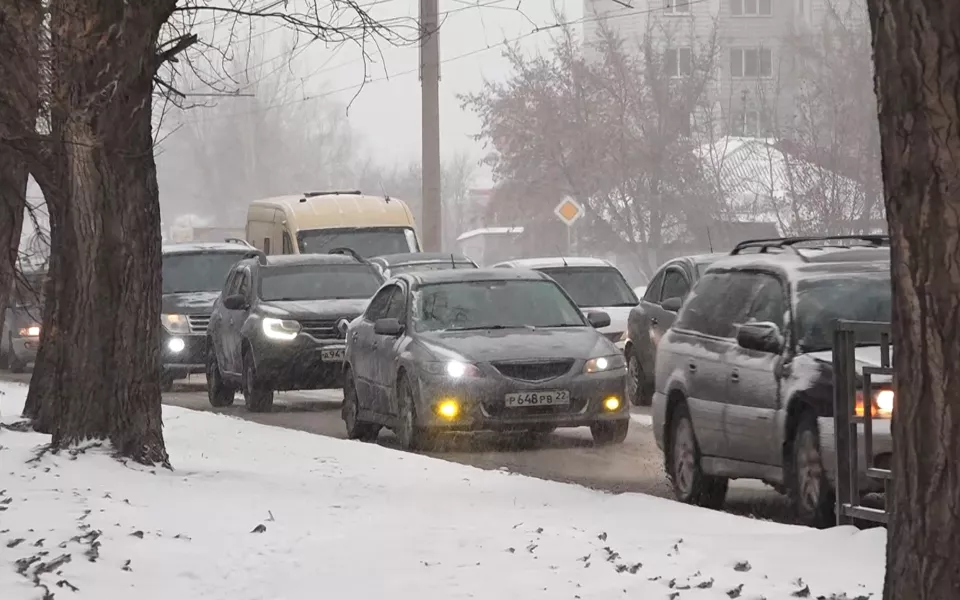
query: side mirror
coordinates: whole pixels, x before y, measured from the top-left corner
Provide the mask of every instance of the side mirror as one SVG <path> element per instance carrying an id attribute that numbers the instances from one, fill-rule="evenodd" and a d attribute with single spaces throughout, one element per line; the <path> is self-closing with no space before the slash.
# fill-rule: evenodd
<path id="1" fill-rule="evenodd" d="M 682 298 L 678 297 L 672 297 L 665 300 L 661 303 L 661 307 L 665 310 L 676 313 L 681 309 L 683 302 Z"/>
<path id="2" fill-rule="evenodd" d="M 601 311 L 591 311 L 586 314 L 588 323 L 593 327 L 598 329 L 609 326 L 611 323 L 611 319 L 608 313 Z"/>
<path id="3" fill-rule="evenodd" d="M 226 296 L 223 300 L 223 306 L 229 310 L 245 310 L 248 306 L 245 296 L 241 294 L 233 294 L 235 295 Z"/>
<path id="4" fill-rule="evenodd" d="M 384 318 L 376 321 L 374 325 L 374 333 L 378 335 L 397 337 L 402 333 L 403 328 L 400 322 L 394 318 Z"/>
<path id="5" fill-rule="evenodd" d="M 784 341 L 779 328 L 776 324 L 769 322 L 756 322 L 740 325 L 737 334 L 737 341 L 740 346 L 746 349 L 775 354 L 779 354 L 783 351 Z"/>

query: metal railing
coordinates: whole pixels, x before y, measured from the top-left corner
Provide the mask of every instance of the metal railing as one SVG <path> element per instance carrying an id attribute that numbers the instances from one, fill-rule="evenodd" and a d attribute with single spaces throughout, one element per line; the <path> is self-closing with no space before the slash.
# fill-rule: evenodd
<path id="1" fill-rule="evenodd" d="M 834 334 L 833 355 L 836 474 L 836 517 L 838 525 L 850 525 L 859 519 L 886 524 L 889 516 L 887 493 L 892 476 L 891 469 L 878 467 L 874 464 L 872 403 L 874 377 L 892 378 L 891 353 L 891 323 L 840 320 L 837 324 Z M 884 494 L 884 509 L 862 505 L 860 460 L 865 460 L 865 477 L 882 482 Z M 860 370 L 860 386 L 858 386 L 856 347 L 865 337 L 873 344 L 879 337 L 880 355 L 880 366 L 863 366 Z M 856 415 L 857 391 L 862 397 L 862 415 Z M 864 456 L 860 457 L 861 426 Z"/>

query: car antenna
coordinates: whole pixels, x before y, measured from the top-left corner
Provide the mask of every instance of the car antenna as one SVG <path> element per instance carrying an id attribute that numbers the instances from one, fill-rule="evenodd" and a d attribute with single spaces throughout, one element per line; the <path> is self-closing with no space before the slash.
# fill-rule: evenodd
<path id="1" fill-rule="evenodd" d="M 382 179 L 381 178 L 378 182 L 380 188 L 385 200 L 385 204 L 390 202 L 390 198 L 387 194 L 383 185 Z"/>
<path id="2" fill-rule="evenodd" d="M 455 270 L 456 268 L 456 263 L 455 258 L 453 253 L 450 254 L 451 262 L 451 268 Z"/>
<path id="3" fill-rule="evenodd" d="M 560 257 L 564 267 L 569 267 L 569 266 L 562 252 L 559 247 L 557 247 L 558 253 Z"/>
<path id="4" fill-rule="evenodd" d="M 714 250 L 712 244 L 712 240 L 709 225 L 708 227 L 707 225 L 706 230 L 708 241 L 709 252 L 714 254 Z"/>

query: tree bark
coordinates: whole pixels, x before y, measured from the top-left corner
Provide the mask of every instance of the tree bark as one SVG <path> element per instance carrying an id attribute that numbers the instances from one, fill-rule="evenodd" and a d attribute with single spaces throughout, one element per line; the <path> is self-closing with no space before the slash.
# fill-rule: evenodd
<path id="1" fill-rule="evenodd" d="M 160 307 L 160 211 L 153 150 L 151 110 L 154 75 L 159 64 L 156 47 L 159 30 L 176 5 L 174 0 L 134 0 L 111 2 L 92 0 L 62 0 L 51 5 L 52 55 L 55 93 L 61 116 L 53 136 L 62 148 L 64 192 L 49 199 L 51 223 L 51 290 L 55 299 L 44 312 L 53 334 L 45 337 L 37 371 L 44 373 L 45 385 L 34 396 L 32 407 L 49 416 L 54 451 L 88 439 L 110 440 L 117 454 L 145 464 L 169 464 L 162 434 L 160 379 L 158 355 Z"/>
<path id="2" fill-rule="evenodd" d="M 0 146 L 0 324 L 3 321 L 15 275 L 26 202 L 26 191 L 28 176 L 25 164 L 17 154 L 8 147 Z M 0 338 L 0 353 L 6 350 L 3 344 L 7 341 Z"/>
<path id="3" fill-rule="evenodd" d="M 891 269 L 894 299 L 893 329 L 897 407 L 893 422 L 894 440 L 892 514 L 888 530 L 885 600 L 950 600 L 960 597 L 960 364 L 960 161 L 960 98 L 956 87 L 960 76 L 960 3 L 940 0 L 868 0 L 874 42 L 884 193 L 892 245 Z"/>

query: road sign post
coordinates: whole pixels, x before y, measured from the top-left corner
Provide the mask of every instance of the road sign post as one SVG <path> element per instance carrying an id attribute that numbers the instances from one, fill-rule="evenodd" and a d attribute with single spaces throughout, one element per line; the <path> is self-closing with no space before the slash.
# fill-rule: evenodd
<path id="1" fill-rule="evenodd" d="M 570 197 L 566 197 L 557 205 L 554 211 L 555 215 L 567 226 L 567 252 L 570 252 L 572 248 L 572 226 L 584 215 L 584 209 L 577 201 Z"/>

